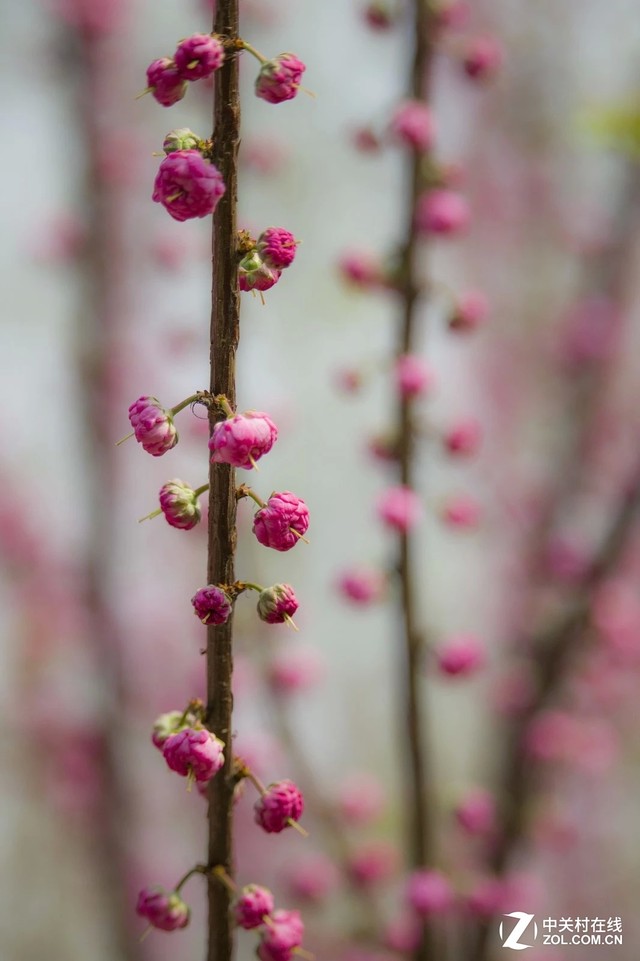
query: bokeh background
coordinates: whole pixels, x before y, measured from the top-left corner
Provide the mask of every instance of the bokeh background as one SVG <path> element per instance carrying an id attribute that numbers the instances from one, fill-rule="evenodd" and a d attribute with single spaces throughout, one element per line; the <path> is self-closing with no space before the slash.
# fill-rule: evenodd
<path id="1" fill-rule="evenodd" d="M 170 112 L 139 93 L 149 61 L 172 51 L 178 38 L 210 27 L 207 5 L 167 0 L 1 2 L 3 189 L 0 500 L 0 704 L 4 735 L 0 741 L 0 955 L 4 961 L 77 961 L 192 961 L 203 954 L 204 906 L 198 877 L 185 889 L 194 917 L 187 931 L 138 940 L 145 926 L 133 911 L 137 889 L 150 882 L 171 886 L 205 850 L 205 801 L 170 772 L 148 738 L 154 717 L 204 693 L 203 631 L 188 601 L 205 574 L 205 525 L 187 534 L 141 517 L 155 507 L 159 485 L 175 476 L 197 485 L 206 482 L 206 421 L 184 411 L 180 445 L 163 459 L 149 459 L 133 441 L 114 447 L 128 429 L 127 406 L 143 393 L 171 406 L 208 383 L 209 222 L 174 223 L 150 198 L 164 133 L 179 125 L 209 136 L 211 91 L 196 84 Z M 485 841 L 464 837 L 451 814 L 471 788 L 494 789 L 509 723 L 530 678 L 520 639 L 543 627 L 570 603 L 616 512 L 638 455 L 638 197 L 640 8 L 636 0 L 489 0 L 474 5 L 468 25 L 446 37 L 434 69 L 439 158 L 455 165 L 474 215 L 467 237 L 424 247 L 424 275 L 434 282 L 421 344 L 437 382 L 424 406 L 419 583 L 430 646 L 470 632 L 486 645 L 487 666 L 473 679 L 451 680 L 424 664 L 441 865 L 455 881 L 463 928 L 486 909 L 477 906 L 488 875 Z M 384 570 L 392 563 L 392 545 L 376 517 L 375 500 L 394 475 L 370 450 L 372 438 L 393 428 L 394 392 L 391 370 L 399 305 L 391 292 L 354 290 L 339 273 L 345 250 L 390 255 L 401 237 L 406 155 L 383 137 L 392 109 L 403 96 L 411 38 L 403 13 L 392 31 L 371 31 L 356 0 L 245 0 L 243 35 L 268 55 L 294 49 L 306 63 L 309 95 L 275 108 L 253 97 L 254 62 L 244 57 L 241 222 L 251 229 L 282 223 L 302 239 L 295 265 L 265 299 L 243 297 L 238 404 L 270 412 L 282 433 L 253 486 L 296 491 L 311 508 L 310 545 L 273 557 L 252 538 L 249 505 L 241 503 L 239 571 L 253 582 L 293 581 L 301 601 L 298 636 L 284 628 L 258 629 L 249 602 L 237 605 L 236 740 L 265 781 L 293 775 L 310 797 L 309 839 L 261 836 L 252 822 L 250 797 L 237 807 L 239 880 L 267 883 L 289 904 L 305 899 L 304 870 L 327 883 L 305 908 L 309 947 L 319 959 L 350 951 L 373 914 L 393 923 L 401 909 L 403 876 L 402 705 L 398 699 L 398 615 L 393 596 L 361 609 L 349 604 L 336 585 L 342 572 L 364 565 Z M 636 908 L 640 869 L 636 692 L 640 659 L 639 543 L 630 529 L 623 557 L 589 600 L 595 613 L 535 742 L 546 761 L 531 800 L 527 841 L 514 857 L 511 902 L 484 911 L 521 910 L 544 916 L 623 917 L 624 946 L 533 950 L 537 957 L 636 959 L 640 936 Z M 495 35 L 506 50 L 503 69 L 490 85 L 472 84 L 459 67 L 466 36 Z M 486 327 L 472 336 L 454 335 L 445 323 L 453 291 L 482 288 L 492 306 Z M 463 463 L 447 456 L 440 434 L 458 418 L 472 416 L 483 424 L 479 456 Z M 482 519 L 471 531 L 442 522 L 443 506 L 461 493 L 479 503 Z M 368 854 L 379 867 L 380 881 L 359 880 L 348 859 Z M 353 134 L 367 126 L 381 134 L 380 150 L 357 151 Z M 366 936 L 358 957 L 391 957 L 394 937 L 371 947 Z M 336 844 L 335 817 L 352 852 Z M 243 934 L 240 949 L 250 957 L 255 940 Z"/>

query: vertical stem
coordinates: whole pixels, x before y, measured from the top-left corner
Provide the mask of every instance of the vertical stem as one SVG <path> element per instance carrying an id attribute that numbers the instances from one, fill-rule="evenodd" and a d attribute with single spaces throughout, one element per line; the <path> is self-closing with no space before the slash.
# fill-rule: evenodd
<path id="1" fill-rule="evenodd" d="M 231 54 L 215 75 L 213 160 L 225 181 L 226 191 L 214 212 L 212 251 L 212 304 L 210 336 L 211 393 L 224 394 L 235 408 L 235 358 L 239 337 L 239 296 L 236 259 L 237 154 L 239 141 L 240 111 L 237 56 Z M 212 780 L 209 790 L 209 826 L 208 867 L 222 866 L 229 877 L 233 877 L 232 850 L 233 787 L 230 778 L 232 758 L 231 727 L 233 699 L 231 687 L 233 666 L 231 617 L 224 625 L 207 628 L 207 717 L 210 727 L 225 744 L 225 766 Z M 209 470 L 208 558 L 207 565 L 208 583 L 231 583 L 235 580 L 234 559 L 237 535 L 236 524 L 235 471 L 229 465 L 211 463 Z M 208 874 L 209 931 L 207 961 L 230 961 L 233 949 L 233 932 L 230 913 L 230 891 L 215 876 Z M 237 38 L 239 27 L 238 0 L 218 0 L 213 32 L 233 39 Z M 213 429 L 214 417 L 212 413 L 209 426 Z"/>
<path id="2" fill-rule="evenodd" d="M 428 771 L 425 746 L 425 728 L 421 700 L 420 683 L 423 640 L 418 624 L 414 579 L 414 543 L 410 531 L 399 535 L 398 562 L 401 596 L 404 649 L 402 700 L 406 726 L 406 781 L 408 785 L 407 806 L 407 850 L 411 866 L 415 868 L 424 867 L 431 863 L 433 855 L 429 824 Z M 422 189 L 422 154 L 415 150 L 411 156 L 408 180 L 405 237 L 402 271 L 402 312 L 396 348 L 398 356 L 415 350 L 417 313 L 420 305 L 420 289 L 418 279 L 418 238 L 415 225 L 415 208 Z M 408 96 L 412 99 L 427 99 L 434 38 L 434 14 L 427 0 L 414 0 L 414 54 L 410 69 Z M 398 406 L 400 479 L 402 484 L 414 488 L 415 476 L 412 399 L 401 398 Z M 426 961 L 433 953 L 431 934 L 426 924 L 421 942 L 414 954 L 416 961 Z"/>

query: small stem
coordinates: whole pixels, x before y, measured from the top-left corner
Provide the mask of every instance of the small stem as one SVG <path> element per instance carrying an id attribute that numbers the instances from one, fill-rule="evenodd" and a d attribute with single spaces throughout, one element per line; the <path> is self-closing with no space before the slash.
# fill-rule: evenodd
<path id="1" fill-rule="evenodd" d="M 306 838 L 309 836 L 308 832 L 296 821 L 292 818 L 288 818 L 287 821 L 288 825 L 295 829 L 302 836 Z"/>
<path id="2" fill-rule="evenodd" d="M 301 540 L 308 545 L 310 543 L 308 539 L 292 527 L 289 527 L 289 531 L 296 537 L 300 540 Z"/>
<path id="3" fill-rule="evenodd" d="M 138 523 L 141 523 L 146 520 L 154 518 L 162 513 L 162 508 L 158 508 L 153 511 L 147 515 L 146 515 L 138 520 Z"/>
<path id="4" fill-rule="evenodd" d="M 257 790 L 260 795 L 263 796 L 267 793 L 264 784 L 260 780 L 250 769 L 246 768 L 244 776 L 252 783 Z"/>
<path id="5" fill-rule="evenodd" d="M 292 619 L 288 614 L 284 614 L 284 620 L 287 626 L 291 628 L 297 632 L 299 632 L 299 629 L 295 623 Z"/>
<path id="6" fill-rule="evenodd" d="M 239 49 L 245 50 L 251 54 L 262 64 L 268 63 L 270 61 L 252 46 L 252 45 L 245 41 L 239 38 L 237 42 L 237 45 Z"/>
<path id="7" fill-rule="evenodd" d="M 260 508 L 264 508 L 266 504 L 253 490 L 253 489 L 245 485 L 241 485 L 243 486 L 238 490 L 242 490 L 244 495 L 250 497 Z"/>
<path id="8" fill-rule="evenodd" d="M 116 442 L 115 446 L 119 446 L 121 445 L 127 440 L 134 436 L 134 432 L 132 431 L 117 442 Z"/>
<path id="9" fill-rule="evenodd" d="M 260 593 L 266 589 L 262 586 L 251 582 L 242 582 L 238 582 L 238 591 L 253 590 Z"/>
<path id="10" fill-rule="evenodd" d="M 207 483 L 199 487 L 194 490 L 194 495 L 197 497 L 204 493 L 205 492 L 209 489 L 209 483 Z"/>
<path id="11" fill-rule="evenodd" d="M 198 401 L 202 399 L 204 395 L 204 391 L 198 391 L 190 396 L 180 403 L 174 407 L 170 408 L 170 412 L 172 416 L 174 416 L 189 405 Z"/>
<path id="12" fill-rule="evenodd" d="M 224 412 L 228 418 L 235 416 L 234 412 L 227 398 L 224 394 L 220 394 L 215 397 L 215 400 L 218 405 Z"/>
<path id="13" fill-rule="evenodd" d="M 252 466 L 252 468 L 256 470 L 256 472 L 259 472 L 259 468 L 258 468 L 255 460 L 251 454 L 248 455 L 248 460 L 249 460 Z"/>
<path id="14" fill-rule="evenodd" d="M 197 864 L 188 871 L 180 880 L 174 888 L 175 893 L 179 893 L 184 884 L 196 873 L 206 875 L 207 869 L 205 865 Z"/>
<path id="15" fill-rule="evenodd" d="M 218 865 L 213 868 L 211 873 L 222 882 L 229 892 L 236 895 L 238 888 L 235 883 L 227 873 L 222 865 Z"/>

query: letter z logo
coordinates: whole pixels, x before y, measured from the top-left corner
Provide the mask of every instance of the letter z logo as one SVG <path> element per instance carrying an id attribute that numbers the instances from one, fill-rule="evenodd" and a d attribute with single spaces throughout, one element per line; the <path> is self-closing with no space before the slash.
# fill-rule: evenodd
<path id="1" fill-rule="evenodd" d="M 534 915 L 517 911 L 505 915 L 505 917 L 516 918 L 517 922 L 505 940 L 503 930 L 505 922 L 500 922 L 499 933 L 500 937 L 503 941 L 503 947 L 515 950 L 522 950 L 534 946 L 529 944 L 523 943 L 519 940 L 534 919 Z M 537 926 L 534 920 L 533 927 L 533 938 L 536 939 L 538 931 Z"/>

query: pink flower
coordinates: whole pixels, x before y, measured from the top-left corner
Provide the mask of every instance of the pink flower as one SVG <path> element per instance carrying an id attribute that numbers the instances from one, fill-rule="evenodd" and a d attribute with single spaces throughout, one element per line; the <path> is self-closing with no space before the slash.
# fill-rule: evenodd
<path id="1" fill-rule="evenodd" d="M 310 647 L 297 647 L 293 649 L 287 648 L 276 653 L 272 658 L 268 666 L 268 679 L 273 690 L 280 694 L 292 693 L 313 688 L 322 677 L 324 664 L 316 650 Z"/>
<path id="2" fill-rule="evenodd" d="M 191 81 L 208 78 L 221 67 L 225 57 L 223 45 L 218 37 L 207 34 L 195 34 L 181 41 L 176 50 L 174 57 L 176 66 L 183 79 Z"/>
<path id="3" fill-rule="evenodd" d="M 350 251 L 341 256 L 338 266 L 341 274 L 346 281 L 362 289 L 371 289 L 382 286 L 384 282 L 384 273 L 379 259 L 372 253 L 365 251 Z"/>
<path id="4" fill-rule="evenodd" d="M 449 526 L 464 529 L 470 529 L 478 526 L 482 513 L 480 505 L 472 496 L 464 494 L 450 496 L 446 501 L 442 509 L 442 519 Z"/>
<path id="5" fill-rule="evenodd" d="M 304 798 L 298 787 L 291 780 L 285 780 L 269 785 L 264 793 L 254 805 L 255 821 L 260 826 L 268 833 L 279 833 L 290 826 L 290 821 L 299 821 L 304 809 Z"/>
<path id="6" fill-rule="evenodd" d="M 163 714 L 159 716 L 154 723 L 152 731 L 152 743 L 161 751 L 167 739 L 173 734 L 195 722 L 194 716 L 189 713 L 185 716 L 183 711 L 171 711 Z"/>
<path id="7" fill-rule="evenodd" d="M 398 531 L 406 532 L 415 526 L 419 521 L 422 511 L 421 501 L 417 494 L 410 488 L 404 485 L 398 485 L 387 489 L 379 498 L 377 504 L 378 515 L 385 525 Z"/>
<path id="8" fill-rule="evenodd" d="M 383 944 L 389 949 L 400 954 L 412 954 L 419 945 L 421 940 L 421 924 L 415 916 L 403 913 L 386 924 L 383 931 Z"/>
<path id="9" fill-rule="evenodd" d="M 304 501 L 292 493 L 286 491 L 271 495 L 266 505 L 255 514 L 253 524 L 253 532 L 262 545 L 282 552 L 290 550 L 307 531 L 309 523 L 309 511 Z"/>
<path id="10" fill-rule="evenodd" d="M 274 907 L 274 897 L 269 889 L 253 884 L 243 887 L 233 908 L 236 923 L 244 929 L 250 930 L 260 926 L 263 922 L 264 917 L 272 914 Z"/>
<path id="11" fill-rule="evenodd" d="M 403 355 L 397 359 L 395 367 L 395 376 L 397 387 L 401 395 L 406 398 L 415 397 L 423 395 L 432 387 L 434 380 L 432 369 L 422 358 L 414 355 Z"/>
<path id="12" fill-rule="evenodd" d="M 386 880 L 390 878 L 396 870 L 398 861 L 398 853 L 395 846 L 386 841 L 376 840 L 361 844 L 351 856 L 346 867 L 349 876 L 353 883 L 362 887 L 368 887 Z"/>
<path id="13" fill-rule="evenodd" d="M 419 231 L 426 234 L 437 234 L 443 236 L 454 236 L 464 231 L 468 226 L 470 219 L 470 213 L 466 200 L 457 192 L 443 188 L 439 188 L 430 190 L 419 198 L 416 211 L 416 225 Z"/>
<path id="14" fill-rule="evenodd" d="M 474 916 L 483 919 L 488 919 L 506 909 L 505 896 L 505 883 L 497 878 L 488 877 L 479 880 L 465 897 L 465 905 L 468 911 Z"/>
<path id="15" fill-rule="evenodd" d="M 269 624 L 288 623 L 299 607 L 293 588 L 287 584 L 277 584 L 260 591 L 257 608 L 259 618 Z"/>
<path id="16" fill-rule="evenodd" d="M 449 319 L 449 328 L 453 331 L 461 333 L 471 332 L 487 320 L 489 313 L 489 306 L 486 296 L 480 291 L 469 291 L 460 297 Z"/>
<path id="17" fill-rule="evenodd" d="M 333 862 L 322 853 L 316 852 L 296 861 L 289 869 L 287 879 L 287 884 L 292 894 L 297 898 L 304 901 L 318 904 L 325 900 L 339 882 L 339 874 Z"/>
<path id="18" fill-rule="evenodd" d="M 209 441 L 209 448 L 212 452 L 211 462 L 216 463 L 224 463 L 250 470 L 261 457 L 270 451 L 278 436 L 278 430 L 267 414 L 257 411 L 248 411 L 243 414 L 238 414 L 216 423 Z"/>
<path id="19" fill-rule="evenodd" d="M 468 77 L 474 80 L 483 81 L 492 79 L 502 66 L 503 60 L 503 51 L 499 42 L 494 37 L 477 37 L 469 41 L 463 59 L 463 68 Z"/>
<path id="20" fill-rule="evenodd" d="M 443 644 L 436 653 L 437 664 L 440 672 L 450 676 L 468 676 L 477 672 L 485 664 L 485 647 L 474 635 L 465 634 L 453 637 Z"/>
<path id="21" fill-rule="evenodd" d="M 186 92 L 187 84 L 181 76 L 174 62 L 169 58 L 161 58 L 152 62 L 147 69 L 147 86 L 158 103 L 166 107 L 172 106 L 183 98 Z"/>
<path id="22" fill-rule="evenodd" d="M 220 173 L 213 163 L 205 159 L 198 150 L 178 150 L 167 155 L 160 165 L 155 181 L 152 197 L 153 201 L 161 203 L 173 218 L 180 221 L 196 218 L 202 218 L 213 213 L 221 196 L 225 193 L 225 186 Z"/>
<path id="23" fill-rule="evenodd" d="M 142 889 L 139 894 L 136 906 L 136 913 L 147 920 L 152 926 L 167 932 L 186 927 L 190 918 L 190 909 L 176 892 L 168 893 L 159 887 Z"/>
<path id="24" fill-rule="evenodd" d="M 292 264 L 295 257 L 297 244 L 298 242 L 292 233 L 283 228 L 269 227 L 258 237 L 257 249 L 262 259 L 267 266 L 278 271 L 284 270 Z"/>
<path id="25" fill-rule="evenodd" d="M 394 14 L 389 4 L 386 0 L 369 0 L 363 12 L 366 23 L 374 30 L 384 31 L 390 28 L 394 21 Z"/>
<path id="26" fill-rule="evenodd" d="M 358 772 L 349 776 L 341 788 L 337 800 L 337 805 L 340 815 L 351 824 L 366 824 L 378 818 L 384 809 L 385 798 L 383 789 L 379 781 L 368 773 Z"/>
<path id="27" fill-rule="evenodd" d="M 136 439 L 142 446 L 144 450 L 156 457 L 162 455 L 175 446 L 178 441 L 178 433 L 175 427 L 171 411 L 163 409 L 156 397 L 143 396 L 130 405 L 128 411 L 129 419 Z"/>
<path id="28" fill-rule="evenodd" d="M 449 453 L 455 456 L 471 456 L 476 453 L 480 445 L 482 434 L 481 426 L 475 418 L 461 419 L 450 426 L 443 435 L 444 446 Z"/>
<path id="29" fill-rule="evenodd" d="M 376 132 L 370 127 L 364 126 L 354 130 L 352 136 L 352 141 L 354 148 L 362 153 L 375 153 L 380 150 L 381 144 Z"/>
<path id="30" fill-rule="evenodd" d="M 467 794 L 455 807 L 454 814 L 459 825 L 468 834 L 474 836 L 485 836 L 494 832 L 496 822 L 496 814 L 495 801 L 493 795 L 481 789 L 475 789 Z"/>
<path id="31" fill-rule="evenodd" d="M 270 103 L 275 104 L 281 103 L 295 98 L 300 87 L 301 78 L 306 68 L 305 64 L 292 53 L 283 53 L 262 65 L 254 87 L 256 95 Z"/>
<path id="32" fill-rule="evenodd" d="M 294 955 L 293 950 L 301 945 L 304 934 L 304 926 L 299 912 L 291 910 L 278 910 L 271 915 L 269 926 L 265 925 L 261 933 L 261 940 L 257 952 L 260 961 L 290 961 Z"/>
<path id="33" fill-rule="evenodd" d="M 201 511 L 195 490 L 187 484 L 179 480 L 173 480 L 164 484 L 160 490 L 160 507 L 168 523 L 177 529 L 189 530 L 196 526 L 201 518 Z"/>
<path id="34" fill-rule="evenodd" d="M 416 870 L 409 876 L 405 896 L 408 904 L 422 919 L 435 914 L 439 915 L 449 911 L 453 905 L 454 899 L 452 888 L 448 878 L 437 870 Z"/>
<path id="35" fill-rule="evenodd" d="M 390 124 L 390 131 L 395 138 L 402 143 L 420 152 L 427 152 L 433 147 L 435 132 L 435 127 L 432 113 L 428 106 L 421 101 L 412 100 L 401 103 L 395 110 Z"/>
<path id="36" fill-rule="evenodd" d="M 253 290 L 264 291 L 272 288 L 280 280 L 281 272 L 267 265 L 261 258 L 257 250 L 253 250 L 240 260 L 238 268 L 238 279 L 240 289 L 245 292 L 249 292 Z"/>
<path id="37" fill-rule="evenodd" d="M 454 30 L 458 30 L 464 28 L 467 24 L 471 13 L 469 4 L 461 0 L 452 0 L 447 5 L 441 6 L 437 9 L 438 26 L 443 29 Z"/>
<path id="38" fill-rule="evenodd" d="M 169 736 L 163 747 L 163 755 L 170 769 L 185 777 L 192 777 L 197 781 L 208 781 L 224 766 L 224 744 L 210 731 L 203 729 L 187 728 Z"/>
<path id="39" fill-rule="evenodd" d="M 374 569 L 362 568 L 353 568 L 344 572 L 339 578 L 337 583 L 338 589 L 344 598 L 358 605 L 367 605 L 380 599 L 384 591 L 386 580 L 382 572 Z"/>
<path id="40" fill-rule="evenodd" d="M 217 585 L 210 585 L 198 590 L 191 600 L 195 613 L 203 624 L 216 626 L 226 623 L 232 611 L 232 601 L 226 592 Z"/>

